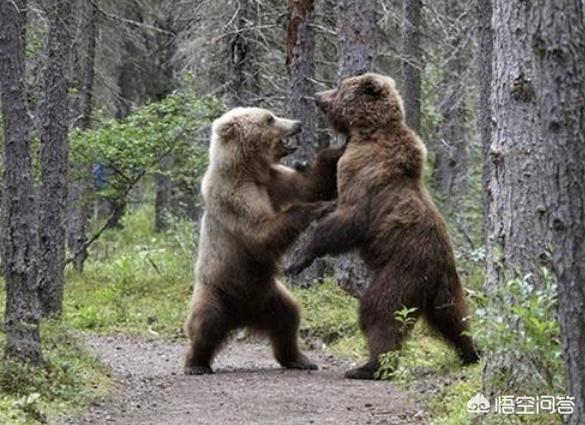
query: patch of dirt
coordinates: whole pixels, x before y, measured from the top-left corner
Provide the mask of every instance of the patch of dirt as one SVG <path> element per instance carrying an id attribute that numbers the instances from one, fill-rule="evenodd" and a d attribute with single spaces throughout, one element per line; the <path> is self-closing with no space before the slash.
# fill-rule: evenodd
<path id="1" fill-rule="evenodd" d="M 110 424 L 115 425 L 175 425 L 272 424 L 276 425 L 325 424 L 384 424 L 391 425 L 424 423 L 424 415 L 411 396 L 398 390 L 390 382 L 355 381 L 343 379 L 343 372 L 353 365 L 320 351 L 307 351 L 308 355 L 320 365 L 320 371 L 298 371 L 282 369 L 273 359 L 267 343 L 232 341 L 220 354 L 214 364 L 215 375 L 185 376 L 182 372 L 182 362 L 185 346 L 158 339 L 152 340 L 126 336 L 92 336 L 87 339 L 87 345 L 117 377 L 118 387 L 112 398 L 94 407 L 85 415 L 65 420 L 64 425 Z"/>

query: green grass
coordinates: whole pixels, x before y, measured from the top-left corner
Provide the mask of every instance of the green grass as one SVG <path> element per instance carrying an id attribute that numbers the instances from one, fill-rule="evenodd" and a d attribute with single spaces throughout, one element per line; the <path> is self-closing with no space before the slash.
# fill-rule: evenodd
<path id="1" fill-rule="evenodd" d="M 182 325 L 188 309 L 191 295 L 193 256 L 196 232 L 193 225 L 177 222 L 172 232 L 153 236 L 152 208 L 142 208 L 126 216 L 123 229 L 110 233 L 94 247 L 92 253 L 94 260 L 89 261 L 83 274 L 78 274 L 73 271 L 68 272 L 65 306 L 65 321 L 75 329 L 100 333 L 112 333 L 121 332 L 137 334 L 147 332 L 154 332 L 167 337 L 183 336 Z"/>
<path id="2" fill-rule="evenodd" d="M 481 366 L 464 367 L 464 371 L 457 374 L 454 370 L 451 376 L 452 380 L 450 384 L 439 391 L 439 393 L 428 403 L 428 409 L 432 415 L 430 425 L 462 425 L 472 423 L 473 417 L 466 409 L 466 404 L 475 394 L 481 390 Z"/>

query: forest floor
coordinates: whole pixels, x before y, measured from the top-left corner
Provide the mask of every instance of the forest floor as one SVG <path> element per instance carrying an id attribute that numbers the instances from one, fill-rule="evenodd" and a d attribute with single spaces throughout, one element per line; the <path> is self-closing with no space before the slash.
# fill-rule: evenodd
<path id="1" fill-rule="evenodd" d="M 47 364 L 42 370 L 0 361 L 0 425 L 156 424 L 161 425 L 186 424 L 395 424 L 468 425 L 472 420 L 465 408 L 467 402 L 481 387 L 481 365 L 462 368 L 455 352 L 446 346 L 422 323 L 416 326 L 399 355 L 388 356 L 381 371 L 386 381 L 365 382 L 344 380 L 343 372 L 367 356 L 366 343 L 358 328 L 357 301 L 343 292 L 331 278 L 308 288 L 290 288 L 293 296 L 303 307 L 300 335 L 311 356 L 322 368 L 316 372 L 282 370 L 273 359 L 267 341 L 232 341 L 219 356 L 215 365 L 217 373 L 211 376 L 184 376 L 180 367 L 186 344 L 182 327 L 190 302 L 196 227 L 190 222 L 178 221 L 170 232 L 153 235 L 153 208 L 131 209 L 125 218 L 123 228 L 108 233 L 92 247 L 92 254 L 82 275 L 68 269 L 63 319 L 42 322 L 43 353 Z M 3 313 L 5 291 L 0 278 L 0 317 Z M 3 347 L 4 335 L 0 324 L 0 352 Z M 468 274 L 467 282 L 482 280 Z"/>
<path id="2" fill-rule="evenodd" d="M 343 373 L 351 364 L 323 351 L 308 351 L 309 356 L 321 366 L 319 371 L 293 371 L 280 368 L 272 358 L 269 346 L 263 341 L 233 341 L 220 353 L 215 364 L 216 374 L 203 376 L 186 376 L 182 374 L 181 361 L 186 346 L 158 338 L 150 339 L 140 336 L 103 336 L 93 335 L 86 338 L 87 347 L 111 370 L 117 382 L 117 387 L 113 395 L 104 402 L 97 403 L 83 416 L 66 419 L 65 425 L 111 424 L 116 425 L 273 424 L 410 424 L 425 423 L 424 414 L 411 395 L 396 388 L 392 383 L 377 381 L 359 381 L 343 379 Z"/>

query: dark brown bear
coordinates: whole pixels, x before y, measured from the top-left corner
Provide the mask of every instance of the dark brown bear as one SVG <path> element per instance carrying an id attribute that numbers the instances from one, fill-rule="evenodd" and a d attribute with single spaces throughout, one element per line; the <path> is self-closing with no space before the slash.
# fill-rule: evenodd
<path id="1" fill-rule="evenodd" d="M 299 122 L 276 117 L 268 111 L 257 108 L 237 108 L 223 115 L 213 125 L 209 164 L 201 187 L 206 209 L 201 224 L 195 284 L 191 309 L 185 326 L 190 343 L 184 369 L 187 374 L 211 373 L 211 363 L 218 350 L 231 332 L 239 328 L 248 327 L 268 335 L 271 340 L 275 357 L 280 364 L 288 368 L 313 369 L 317 366 L 299 351 L 297 334 L 300 320 L 300 308 L 285 288 L 275 279 L 283 253 L 310 223 L 334 209 L 332 202 L 315 202 L 335 197 L 336 164 L 342 151 L 331 148 L 319 154 L 314 165 L 300 173 L 276 163 L 286 152 L 281 144 L 282 138 L 300 131 Z"/>
<path id="2" fill-rule="evenodd" d="M 348 145 L 338 164 L 338 205 L 336 210 L 320 222 L 295 263 L 288 269 L 288 273 L 295 274 L 307 267 L 317 258 L 326 255 L 335 255 L 355 249 L 359 250 L 361 256 L 374 275 L 373 281 L 360 300 L 360 327 L 367 337 L 370 357 L 367 363 L 346 373 L 346 378 L 373 379 L 379 366 L 379 356 L 387 352 L 400 349 L 406 332 L 395 319 L 395 313 L 404 307 L 416 309 L 415 316 L 423 315 L 428 321 L 459 353 L 464 363 L 475 363 L 479 359 L 469 334 L 468 312 L 445 223 L 423 184 L 423 169 L 426 153 L 425 145 L 405 123 L 403 104 L 391 78 L 371 73 L 343 80 L 337 89 L 317 94 L 316 101 L 334 129 L 348 138 Z"/>

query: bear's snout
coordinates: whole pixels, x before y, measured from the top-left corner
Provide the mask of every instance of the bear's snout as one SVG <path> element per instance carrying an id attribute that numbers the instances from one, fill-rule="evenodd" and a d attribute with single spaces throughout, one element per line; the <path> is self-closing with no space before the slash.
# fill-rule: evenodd
<path id="1" fill-rule="evenodd" d="M 325 91 L 316 93 L 314 98 L 315 100 L 316 105 L 320 110 L 325 111 L 328 109 L 332 101 L 333 97 L 335 93 L 335 90 L 327 90 L 329 91 Z"/>
<path id="2" fill-rule="evenodd" d="M 302 130 L 302 124 L 300 121 L 294 120 L 292 126 L 291 125 L 291 130 L 287 133 L 287 137 L 293 136 L 301 132 Z"/>

